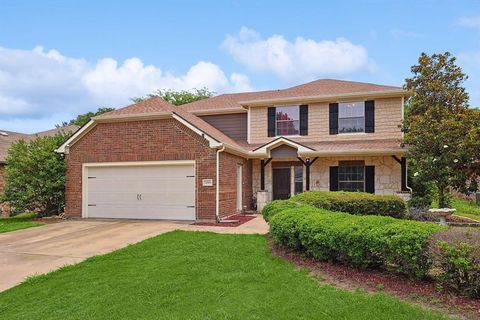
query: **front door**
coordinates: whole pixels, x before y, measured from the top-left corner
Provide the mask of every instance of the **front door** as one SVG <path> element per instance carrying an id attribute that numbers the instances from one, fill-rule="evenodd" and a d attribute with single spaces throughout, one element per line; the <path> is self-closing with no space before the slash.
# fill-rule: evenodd
<path id="1" fill-rule="evenodd" d="M 291 168 L 273 168 L 273 200 L 281 200 L 290 198 L 291 190 Z"/>

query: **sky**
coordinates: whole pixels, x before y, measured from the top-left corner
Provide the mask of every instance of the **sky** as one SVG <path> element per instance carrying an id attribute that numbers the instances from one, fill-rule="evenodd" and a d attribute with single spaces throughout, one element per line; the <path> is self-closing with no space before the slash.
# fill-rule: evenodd
<path id="1" fill-rule="evenodd" d="M 0 0 L 0 130 L 31 133 L 49 129 L 80 114 L 106 106 L 119 108 L 130 104 L 132 97 L 144 96 L 158 89 L 187 90 L 206 87 L 218 94 L 267 89 L 279 89 L 321 78 L 332 78 L 401 86 L 410 74 L 410 67 L 416 63 L 421 52 L 430 54 L 448 51 L 458 58 L 457 62 L 469 77 L 465 84 L 473 107 L 480 106 L 480 1 L 406 1 L 235 1 L 122 1 L 52 1 Z"/>

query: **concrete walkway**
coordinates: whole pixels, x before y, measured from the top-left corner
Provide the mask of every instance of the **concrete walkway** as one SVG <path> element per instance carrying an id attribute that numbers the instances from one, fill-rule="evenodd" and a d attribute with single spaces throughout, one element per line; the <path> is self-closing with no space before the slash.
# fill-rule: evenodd
<path id="1" fill-rule="evenodd" d="M 39 227 L 0 234 L 0 292 L 21 283 L 26 277 L 33 275 L 47 273 L 65 265 L 77 263 L 91 256 L 103 254 L 172 230 L 208 231 L 220 233 L 263 234 L 268 233 L 268 226 L 262 217 L 258 217 L 238 227 L 220 227 L 192 225 L 188 222 L 166 221 L 112 220 L 71 220 Z"/>

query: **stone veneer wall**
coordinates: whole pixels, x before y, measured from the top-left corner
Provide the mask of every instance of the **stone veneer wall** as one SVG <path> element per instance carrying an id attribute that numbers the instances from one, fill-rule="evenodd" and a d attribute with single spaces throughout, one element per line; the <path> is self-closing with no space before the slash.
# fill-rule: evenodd
<path id="1" fill-rule="evenodd" d="M 338 166 L 338 162 L 344 160 L 361 160 L 365 161 L 365 165 L 371 165 L 375 166 L 375 194 L 386 195 L 391 195 L 393 194 L 400 195 L 401 187 L 401 166 L 390 156 L 346 156 L 342 157 L 327 157 L 317 159 L 311 168 L 311 177 L 310 175 L 311 190 L 325 191 L 329 191 L 329 166 Z M 253 179 L 252 177 L 253 190 L 255 194 L 260 190 L 260 160 L 253 160 Z M 269 163 L 265 169 L 265 188 L 271 195 L 272 191 L 272 164 L 275 160 Z M 304 191 L 305 189 L 305 167 L 304 169 Z M 282 159 L 294 161 L 298 159 Z"/>

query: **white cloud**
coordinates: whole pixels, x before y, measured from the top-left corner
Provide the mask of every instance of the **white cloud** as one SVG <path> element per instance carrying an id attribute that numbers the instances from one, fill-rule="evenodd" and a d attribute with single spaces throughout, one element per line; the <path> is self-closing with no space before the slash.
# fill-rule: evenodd
<path id="1" fill-rule="evenodd" d="M 459 18 L 458 18 L 457 22 L 459 26 L 474 28 L 480 28 L 480 16 L 463 16 Z"/>
<path id="2" fill-rule="evenodd" d="M 262 38 L 255 30 L 244 27 L 243 26 L 237 35 L 227 35 L 222 46 L 234 59 L 251 70 L 261 72 L 270 72 L 284 79 L 300 79 L 304 80 L 316 77 L 327 76 L 348 76 L 354 73 L 365 70 L 371 70 L 373 65 L 368 56 L 366 48 L 352 43 L 346 39 L 326 40 L 318 41 L 297 37 L 294 42 L 290 42 L 281 35 L 274 35 L 266 39 Z"/>
<path id="3" fill-rule="evenodd" d="M 111 58 L 104 58 L 93 64 L 85 60 L 65 56 L 56 50 L 45 51 L 43 47 L 37 47 L 32 50 L 20 50 L 0 47 L 0 123 L 4 129 L 34 131 L 29 129 L 32 123 L 44 121 L 43 125 L 33 127 L 51 128 L 54 123 L 50 123 L 53 114 L 62 114 L 67 117 L 95 109 L 101 106 L 122 106 L 128 104 L 132 97 L 143 96 L 157 89 L 189 89 L 205 87 L 218 93 L 251 90 L 248 78 L 244 75 L 233 73 L 227 76 L 217 64 L 201 61 L 192 66 L 184 75 L 176 75 L 152 65 L 146 65 L 138 58 L 132 58 L 119 62 Z M 11 127 L 20 123 L 22 118 L 29 128 Z"/>

